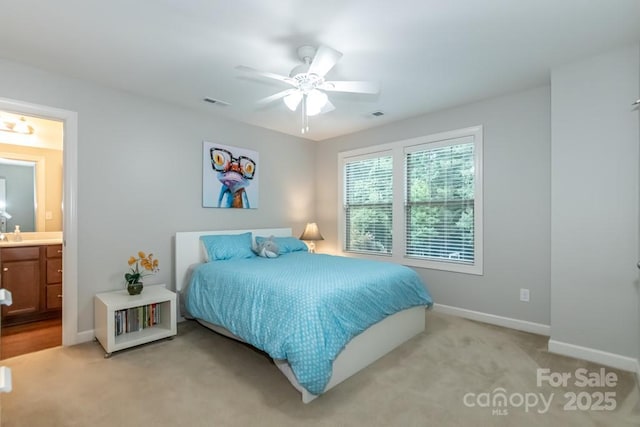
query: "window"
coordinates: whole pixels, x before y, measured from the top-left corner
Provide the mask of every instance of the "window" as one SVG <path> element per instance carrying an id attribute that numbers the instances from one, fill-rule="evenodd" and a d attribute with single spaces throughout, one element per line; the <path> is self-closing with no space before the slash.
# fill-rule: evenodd
<path id="1" fill-rule="evenodd" d="M 386 256 L 399 263 L 415 266 L 476 274 L 482 274 L 482 127 L 478 126 L 369 148 L 340 153 L 341 206 L 339 234 L 344 252 L 367 257 Z"/>
<path id="2" fill-rule="evenodd" d="M 344 168 L 345 190 L 344 210 L 346 227 L 345 234 L 345 250 L 353 252 L 391 254 L 392 244 L 392 159 L 391 154 L 366 158 L 354 158 L 347 161 Z"/>
<path id="3" fill-rule="evenodd" d="M 411 257 L 449 261 L 454 260 L 461 263 L 474 263 L 474 146 L 472 138 L 460 138 L 454 140 L 446 141 L 446 145 L 428 144 L 412 148 L 405 153 L 406 176 L 406 256 Z"/>

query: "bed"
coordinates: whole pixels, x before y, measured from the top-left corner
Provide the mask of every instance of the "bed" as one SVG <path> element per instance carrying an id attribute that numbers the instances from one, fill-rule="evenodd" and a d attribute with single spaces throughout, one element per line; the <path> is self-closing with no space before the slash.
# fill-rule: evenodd
<path id="1" fill-rule="evenodd" d="M 200 239 L 240 238 L 248 233 L 252 236 L 275 236 L 281 245 L 291 239 L 291 228 L 182 232 L 176 234 L 176 284 L 182 313 L 214 331 L 254 346 L 270 355 L 276 365 L 301 394 L 304 404 L 309 402 L 424 330 L 424 309 L 432 303 L 424 285 L 414 283 L 416 275 L 412 270 L 395 265 L 298 251 L 283 254 L 276 258 L 228 259 L 206 263 L 207 256 L 213 256 Z M 357 292 L 350 282 L 367 280 L 365 276 L 385 278 L 388 270 L 399 278 L 385 279 L 385 284 L 398 280 L 398 285 L 388 286 L 393 294 L 383 295 L 379 292 L 388 285 L 373 287 L 373 295 Z M 315 297 L 321 287 L 338 297 L 327 304 Z M 376 313 L 354 313 L 354 322 L 344 313 L 355 311 L 359 305 L 371 305 Z M 262 307 L 276 303 L 291 311 L 282 315 L 283 307 L 268 316 Z M 332 272 L 344 268 L 352 273 L 338 283 Z M 286 334 L 273 335 L 278 327 L 286 324 Z M 349 298 L 355 298 L 368 304 L 349 302 Z M 321 348 L 309 347 L 313 342 L 320 342 Z M 299 341 L 304 341 L 302 347 L 296 347 Z M 401 299 L 396 301 L 396 294 L 402 294 Z M 288 324 L 292 318 L 298 323 Z"/>

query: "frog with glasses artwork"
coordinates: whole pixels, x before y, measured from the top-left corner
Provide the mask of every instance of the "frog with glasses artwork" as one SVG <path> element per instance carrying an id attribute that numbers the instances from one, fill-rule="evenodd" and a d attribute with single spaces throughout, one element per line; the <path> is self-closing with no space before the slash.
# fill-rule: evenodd
<path id="1" fill-rule="evenodd" d="M 217 178 L 222 185 L 218 196 L 217 207 L 236 208 L 251 208 L 247 194 L 246 189 L 250 184 L 254 177 L 256 172 L 256 162 L 249 157 L 241 155 L 236 157 L 232 152 L 224 148 L 218 147 L 212 147 L 210 151 L 211 165 L 214 171 L 217 172 Z"/>

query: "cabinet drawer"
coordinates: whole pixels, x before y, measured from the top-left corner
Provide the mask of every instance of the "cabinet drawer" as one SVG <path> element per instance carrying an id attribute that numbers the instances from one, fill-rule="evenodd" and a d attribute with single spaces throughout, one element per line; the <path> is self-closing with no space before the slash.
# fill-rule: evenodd
<path id="1" fill-rule="evenodd" d="M 0 253 L 2 262 L 18 261 L 27 260 L 32 260 L 39 259 L 39 255 L 40 247 L 36 246 L 29 246 L 27 247 L 2 248 Z"/>
<path id="2" fill-rule="evenodd" d="M 47 269 L 46 278 L 47 284 L 51 284 L 58 283 L 62 282 L 62 259 L 47 259 L 46 263 Z"/>
<path id="3" fill-rule="evenodd" d="M 50 285 L 46 286 L 46 309 L 56 309 L 62 307 L 62 284 L 55 285 Z"/>
<path id="4" fill-rule="evenodd" d="M 62 245 L 49 245 L 47 246 L 46 247 L 46 254 L 47 258 L 58 258 L 62 257 L 63 249 L 62 250 Z"/>

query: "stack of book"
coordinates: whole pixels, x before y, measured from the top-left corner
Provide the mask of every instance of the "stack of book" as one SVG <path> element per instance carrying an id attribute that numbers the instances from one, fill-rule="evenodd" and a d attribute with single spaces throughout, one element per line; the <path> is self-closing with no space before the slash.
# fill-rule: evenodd
<path id="1" fill-rule="evenodd" d="M 126 333 L 140 331 L 146 328 L 152 327 L 160 322 L 160 304 L 154 303 L 148 305 L 136 307 L 115 311 L 115 335 L 117 336 Z"/>

